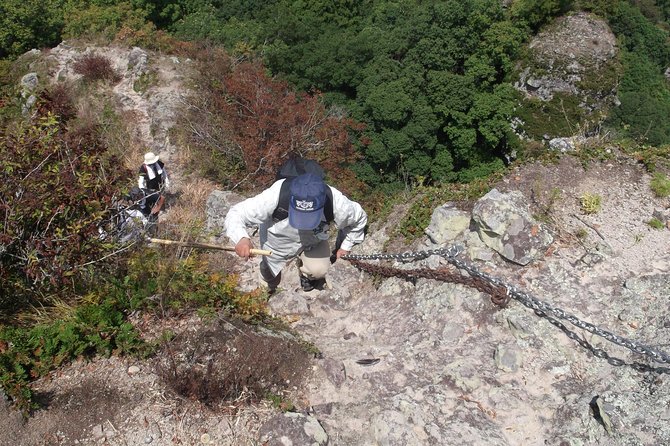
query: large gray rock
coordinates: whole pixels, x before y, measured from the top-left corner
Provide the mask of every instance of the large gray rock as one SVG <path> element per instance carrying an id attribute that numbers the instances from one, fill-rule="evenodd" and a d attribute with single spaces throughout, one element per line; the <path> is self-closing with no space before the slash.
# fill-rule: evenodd
<path id="1" fill-rule="evenodd" d="M 267 446 L 284 446 L 293 445 L 318 446 L 328 444 L 328 436 L 318 420 L 312 416 L 289 412 L 278 415 L 271 419 L 260 428 L 260 443 Z"/>
<path id="2" fill-rule="evenodd" d="M 128 56 L 128 69 L 137 75 L 144 73 L 147 69 L 148 56 L 147 52 L 140 48 L 134 47 L 130 52 Z"/>
<path id="3" fill-rule="evenodd" d="M 571 136 L 575 128 L 585 129 L 593 128 L 605 118 L 608 109 L 618 105 L 617 90 L 619 64 L 617 60 L 617 45 L 616 38 L 605 20 L 587 13 L 578 13 L 560 18 L 548 26 L 528 44 L 527 58 L 518 65 L 518 79 L 513 86 L 527 98 L 552 103 L 544 107 L 544 111 L 526 117 L 526 121 L 514 130 L 518 135 L 540 126 L 551 137 Z M 569 118 L 569 125 L 563 124 Z M 553 128 L 547 122 L 554 123 Z M 538 134 L 530 136 L 537 138 Z"/>
<path id="4" fill-rule="evenodd" d="M 35 91 L 38 85 L 39 81 L 37 73 L 32 72 L 27 74 L 22 77 L 20 83 L 22 88 L 26 91 L 31 92 Z"/>
<path id="5" fill-rule="evenodd" d="M 516 191 L 504 194 L 495 189 L 493 189 L 476 203 L 473 209 L 473 218 L 477 225 L 477 229 L 481 239 L 488 246 L 496 251 L 505 258 L 520 265 L 526 265 L 532 261 L 541 257 L 554 239 L 549 232 L 530 215 L 527 204 L 522 194 Z"/>
<path id="6" fill-rule="evenodd" d="M 607 69 L 614 60 L 617 53 L 616 38 L 604 20 L 587 13 L 580 13 L 561 18 L 551 27 L 534 38 L 529 45 L 532 59 L 537 67 L 525 67 L 515 87 L 529 95 L 545 101 L 551 100 L 556 93 L 579 94 L 583 87 L 583 82 L 587 77 L 595 75 L 594 71 Z M 615 85 L 600 85 L 599 88 L 610 88 L 609 94 Z"/>
<path id="7" fill-rule="evenodd" d="M 37 100 L 37 98 L 34 94 L 38 87 L 39 81 L 37 73 L 32 72 L 27 74 L 22 77 L 20 82 L 21 90 L 21 95 L 23 99 L 22 108 L 22 115 L 27 116 L 31 111 Z"/>
<path id="8" fill-rule="evenodd" d="M 451 203 L 447 203 L 435 209 L 432 214 L 431 221 L 425 232 L 434 244 L 440 245 L 454 240 L 467 231 L 470 225 L 471 219 L 470 214 L 457 208 Z"/>
<path id="9" fill-rule="evenodd" d="M 549 141 L 549 148 L 555 151 L 559 151 L 562 153 L 571 152 L 575 152 L 580 145 L 584 143 L 585 138 L 578 136 L 568 137 L 554 138 Z"/>

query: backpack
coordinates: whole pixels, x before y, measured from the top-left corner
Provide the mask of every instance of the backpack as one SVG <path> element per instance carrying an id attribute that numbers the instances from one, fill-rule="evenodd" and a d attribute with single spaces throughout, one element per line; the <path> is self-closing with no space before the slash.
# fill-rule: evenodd
<path id="1" fill-rule="evenodd" d="M 312 173 L 323 179 L 325 178 L 325 173 L 322 167 L 316 161 L 299 157 L 291 158 L 284 162 L 278 171 L 276 179 L 285 179 L 281 186 L 279 202 L 272 215 L 274 223 L 288 218 L 288 213 L 290 198 L 290 187 L 293 178 L 306 173 Z M 328 185 L 326 188 L 326 201 L 324 207 L 324 215 L 327 222 L 330 223 L 334 221 L 332 191 Z"/>

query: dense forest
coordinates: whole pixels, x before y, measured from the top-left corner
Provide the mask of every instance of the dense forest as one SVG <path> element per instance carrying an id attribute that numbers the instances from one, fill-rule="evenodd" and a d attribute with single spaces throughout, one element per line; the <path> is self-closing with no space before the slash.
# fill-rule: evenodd
<path id="1" fill-rule="evenodd" d="M 362 156 L 355 168 L 358 178 L 369 184 L 394 186 L 409 182 L 430 183 L 473 180 L 501 168 L 510 154 L 523 154 L 524 145 L 509 126 L 521 99 L 511 84 L 518 75 L 517 63 L 525 57 L 524 44 L 557 16 L 584 10 L 606 18 L 620 43 L 622 69 L 618 83 L 621 105 L 610 113 L 605 124 L 621 136 L 657 145 L 670 143 L 670 129 L 665 120 L 670 111 L 670 90 L 663 74 L 670 64 L 669 26 L 670 0 L 537 0 L 401 1 L 358 0 L 327 2 L 182 0 L 178 1 L 55 0 L 33 1 L 7 0 L 1 6 L 0 57 L 14 57 L 31 48 L 49 47 L 67 38 L 94 36 L 111 40 L 125 35 L 127 43 L 157 46 L 161 40 L 150 37 L 162 32 L 184 41 L 205 41 L 225 47 L 230 53 L 260 58 L 271 73 L 304 92 L 321 94 L 327 105 L 366 125 L 364 130 L 355 136 L 355 148 Z"/>
<path id="2" fill-rule="evenodd" d="M 504 169 L 507 163 L 547 154 L 544 120 L 564 120 L 565 108 L 545 110 L 523 136 L 510 123 L 528 115 L 539 102 L 527 101 L 514 85 L 529 57 L 528 43 L 562 16 L 585 11 L 608 22 L 619 48 L 611 73 L 619 102 L 594 123 L 573 122 L 554 131 L 552 136 L 605 134 L 622 145 L 651 147 L 666 154 L 670 138 L 670 40 L 670 0 L 378 0 L 300 1 L 278 0 L 2 0 L 0 8 L 0 205 L 4 220 L 0 243 L 0 383 L 14 399 L 20 399 L 26 382 L 71 358 L 91 353 L 144 351 L 124 315 L 151 305 L 147 297 L 159 295 L 179 301 L 174 306 L 235 308 L 249 318 L 260 313 L 259 296 L 238 293 L 233 280 L 212 275 L 200 258 L 178 259 L 128 252 L 120 259 L 117 245 L 97 237 L 97 229 L 118 194 L 132 179 L 132 173 L 118 167 L 120 153 L 109 146 L 110 129 L 117 125 L 112 106 L 99 110 L 99 116 L 81 116 L 76 104 L 77 89 L 67 85 L 39 89 L 34 115 L 23 115 L 19 80 L 27 72 L 20 56 L 32 49 L 48 49 L 65 40 L 140 47 L 166 54 L 183 54 L 199 63 L 197 85 L 206 102 L 199 116 L 183 115 L 190 122 L 205 123 L 232 146 L 219 151 L 206 147 L 199 153 L 198 172 L 226 188 L 254 175 L 249 189 L 269 183 L 280 160 L 278 152 L 262 171 L 259 164 L 270 159 L 265 147 L 282 147 L 281 154 L 306 152 L 319 160 L 353 198 L 384 196 L 412 188 L 434 187 L 409 231 L 421 234 L 442 186 L 472 184 Z M 62 307 L 77 301 L 64 320 L 33 326 L 30 317 L 25 331 L 1 325 L 27 308 Z M 86 81 L 114 82 L 108 61 L 90 58 L 76 67 Z M 197 238 L 198 231 L 186 227 L 174 238 Z M 178 134 L 194 151 L 200 142 Z M 250 109 L 251 98 L 260 98 L 264 108 Z M 306 123 L 314 123 L 304 135 L 293 131 Z M 295 144 L 319 147 L 314 153 Z M 377 209 L 368 201 L 371 217 Z"/>

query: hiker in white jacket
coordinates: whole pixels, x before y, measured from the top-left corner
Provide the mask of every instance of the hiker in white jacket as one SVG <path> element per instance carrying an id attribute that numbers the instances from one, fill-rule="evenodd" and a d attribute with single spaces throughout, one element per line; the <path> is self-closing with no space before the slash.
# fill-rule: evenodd
<path id="1" fill-rule="evenodd" d="M 300 282 L 305 291 L 323 287 L 324 279 L 331 262 L 331 252 L 328 240 L 329 224 L 334 224 L 339 231 L 337 240 L 341 242 L 335 254 L 337 258 L 349 253 L 353 246 L 364 241 L 367 215 L 359 204 L 350 200 L 334 187 L 327 186 L 319 176 L 309 173 L 296 177 L 277 181 L 268 189 L 231 207 L 225 219 L 225 227 L 228 238 L 236 244 L 235 251 L 240 257 L 249 258 L 252 245 L 246 227 L 259 224 L 261 248 L 272 251 L 272 255 L 264 257 L 260 266 L 261 279 L 272 293 L 281 281 L 281 271 L 289 259 L 299 257 Z M 287 218 L 280 212 L 283 206 L 289 209 Z M 281 201 L 283 182 L 291 182 L 284 186 L 284 197 Z M 288 197 L 288 205 L 280 203 Z"/>

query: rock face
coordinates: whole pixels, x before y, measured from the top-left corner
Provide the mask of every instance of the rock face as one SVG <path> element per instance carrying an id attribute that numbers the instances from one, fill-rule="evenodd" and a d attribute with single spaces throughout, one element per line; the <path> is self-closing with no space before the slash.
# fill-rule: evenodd
<path id="1" fill-rule="evenodd" d="M 134 115 L 134 135 L 147 149 L 159 154 L 169 166 L 172 156 L 176 156 L 178 149 L 170 139 L 169 130 L 175 123 L 178 111 L 183 107 L 189 91 L 182 86 L 182 81 L 189 71 L 189 67 L 184 64 L 178 72 L 174 67 L 174 61 L 166 56 L 151 54 L 141 48 L 105 47 L 88 46 L 82 48 L 64 42 L 48 52 L 45 57 L 53 74 L 53 81 L 71 81 L 79 79 L 80 75 L 75 72 L 74 65 L 78 59 L 86 55 L 100 55 L 109 59 L 114 70 L 121 76 L 121 80 L 112 88 L 120 110 Z"/>
<path id="2" fill-rule="evenodd" d="M 209 233 L 216 237 L 218 237 L 224 234 L 224 220 L 230 207 L 243 200 L 243 197 L 230 191 L 225 191 L 215 190 L 208 196 L 206 204 L 206 228 Z"/>
<path id="3" fill-rule="evenodd" d="M 581 13 L 564 17 L 556 22 L 551 29 L 538 35 L 529 45 L 533 58 L 533 62 L 539 69 L 534 69 L 529 66 L 524 69 L 516 87 L 530 96 L 546 101 L 551 100 L 557 92 L 578 95 L 584 87 L 580 84 L 590 77 L 598 76 L 598 71 L 606 69 L 617 56 L 616 38 L 605 21 L 585 13 Z M 614 87 L 613 83 L 600 86 L 603 94 L 611 94 Z"/>
<path id="4" fill-rule="evenodd" d="M 456 239 L 469 228 L 471 220 L 471 215 L 467 212 L 458 209 L 452 204 L 447 203 L 435 209 L 433 212 L 430 225 L 426 228 L 425 233 L 434 244 L 440 245 Z"/>
<path id="5" fill-rule="evenodd" d="M 550 116 L 539 111 L 533 117 L 525 115 L 526 121 L 543 120 L 546 127 L 551 127 L 553 121 L 560 121 L 548 135 L 550 137 L 571 136 L 568 132 L 569 128 L 587 128 L 581 120 L 592 123 L 598 123 L 610 106 L 617 105 L 616 88 L 618 68 L 616 38 L 605 21 L 587 13 L 579 13 L 559 19 L 547 30 L 536 36 L 529 45 L 529 58 L 519 66 L 519 78 L 514 85 L 527 98 L 555 104 L 554 115 Z M 534 126 L 534 122 L 525 122 L 525 130 Z"/>
<path id="6" fill-rule="evenodd" d="M 261 443 L 268 446 L 302 445 L 319 446 L 325 446 L 328 442 L 328 436 L 319 422 L 316 418 L 297 413 L 285 413 L 272 418 L 260 429 Z"/>

